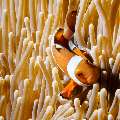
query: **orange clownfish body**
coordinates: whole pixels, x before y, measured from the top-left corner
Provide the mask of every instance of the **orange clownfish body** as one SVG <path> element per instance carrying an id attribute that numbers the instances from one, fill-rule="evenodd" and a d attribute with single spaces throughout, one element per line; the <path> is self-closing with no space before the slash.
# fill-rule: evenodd
<path id="1" fill-rule="evenodd" d="M 82 50 L 81 50 L 75 46 L 73 42 L 71 40 L 72 36 L 71 32 L 70 35 L 67 35 L 69 30 L 67 32 L 61 28 L 57 30 L 57 31 L 53 37 L 53 45 L 51 50 L 52 52 L 53 57 L 56 63 L 61 70 L 67 75 L 71 78 L 71 80 L 69 84 L 65 87 L 61 93 L 65 98 L 70 98 L 72 95 L 72 91 L 74 91 L 74 89 L 81 89 L 80 85 L 81 86 L 89 86 L 95 83 L 96 83 L 99 78 L 100 74 L 100 69 L 91 62 L 93 62 L 91 57 L 86 51 Z M 72 31 L 71 27 L 70 30 Z M 70 37 L 65 37 L 68 36 Z"/>

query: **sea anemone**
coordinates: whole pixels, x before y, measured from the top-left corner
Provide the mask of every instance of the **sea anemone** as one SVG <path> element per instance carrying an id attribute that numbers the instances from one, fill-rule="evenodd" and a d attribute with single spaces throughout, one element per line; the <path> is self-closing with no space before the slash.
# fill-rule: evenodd
<path id="1" fill-rule="evenodd" d="M 119 6 L 120 0 L 0 0 L 0 24 L 1 22 L 0 31 L 0 120 L 5 120 L 3 119 L 12 120 L 81 120 L 113 120 L 115 119 L 120 120 L 120 67 L 119 69 L 120 61 L 120 28 L 119 26 L 120 10 Z M 57 65 L 52 55 L 51 47 L 51 41 L 56 29 L 61 28 L 65 29 L 67 25 L 66 23 L 67 19 L 66 18 L 67 14 L 72 11 L 77 11 L 75 29 L 74 36 L 74 40 L 75 44 L 77 44 L 79 48 L 83 47 L 89 49 L 93 60 L 94 64 L 101 69 L 99 81 L 91 86 L 91 89 L 87 90 L 87 94 L 81 101 L 81 98 L 66 99 L 59 95 L 63 89 L 69 81 L 69 76 L 66 76 Z"/>

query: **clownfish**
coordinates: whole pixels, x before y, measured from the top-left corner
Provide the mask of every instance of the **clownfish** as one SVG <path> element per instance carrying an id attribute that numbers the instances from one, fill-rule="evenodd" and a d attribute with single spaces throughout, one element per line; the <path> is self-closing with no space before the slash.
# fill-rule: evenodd
<path id="1" fill-rule="evenodd" d="M 70 81 L 66 87 L 62 90 L 61 95 L 62 96 L 65 98 L 71 98 L 71 96 L 76 95 L 78 95 L 81 90 L 81 86 L 84 87 L 90 86 L 97 82 L 100 76 L 100 69 L 96 66 L 93 64 L 93 60 L 87 50 L 82 50 L 77 47 L 76 46 L 71 39 L 72 39 L 73 34 L 75 31 L 75 24 L 77 12 L 75 11 L 73 11 L 68 14 L 66 19 L 67 23 L 67 28 L 63 29 L 61 28 L 57 29 L 54 35 L 53 35 L 51 51 L 52 51 L 52 55 L 54 59 L 54 60 L 58 66 L 65 74 L 69 76 L 71 80 Z"/>

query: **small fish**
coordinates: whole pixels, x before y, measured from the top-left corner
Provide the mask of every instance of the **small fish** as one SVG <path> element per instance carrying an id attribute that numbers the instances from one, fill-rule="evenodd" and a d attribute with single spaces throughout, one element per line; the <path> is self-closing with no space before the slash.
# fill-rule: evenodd
<path id="1" fill-rule="evenodd" d="M 71 80 L 69 84 L 65 87 L 61 93 L 61 95 L 65 97 L 66 98 L 70 98 L 73 94 L 76 95 L 82 90 L 81 86 L 85 87 L 90 86 L 98 81 L 100 74 L 100 69 L 96 66 L 93 64 L 93 60 L 91 56 L 90 55 L 87 50 L 81 50 L 77 47 L 74 44 L 71 40 L 72 36 L 72 35 L 66 38 L 67 37 L 63 36 L 69 32 L 64 31 L 64 29 L 60 28 L 55 32 L 55 34 L 53 37 L 53 44 L 51 49 L 53 57 L 56 63 L 61 70 L 67 75 L 71 78 Z M 73 32 L 74 34 L 74 30 L 72 28 Z M 69 25 L 68 27 L 70 28 Z"/>

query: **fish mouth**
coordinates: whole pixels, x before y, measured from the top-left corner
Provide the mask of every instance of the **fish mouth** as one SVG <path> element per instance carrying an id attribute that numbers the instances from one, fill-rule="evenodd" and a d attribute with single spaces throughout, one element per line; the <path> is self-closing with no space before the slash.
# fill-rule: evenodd
<path id="1" fill-rule="evenodd" d="M 86 97 L 88 92 L 91 88 L 91 86 L 87 87 L 84 87 L 77 84 L 71 79 L 70 81 L 64 88 L 61 92 L 60 95 L 62 98 L 70 100 L 74 100 L 75 98 L 79 98 L 81 102 L 82 103 Z"/>
<path id="2" fill-rule="evenodd" d="M 79 86 L 77 83 L 72 80 L 70 80 L 70 81 L 61 92 L 60 95 L 61 96 L 66 99 L 71 99 L 77 97 L 78 97 L 82 90 L 82 86 Z"/>

